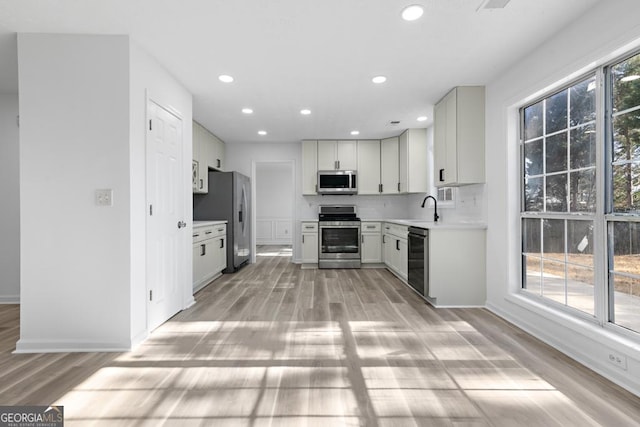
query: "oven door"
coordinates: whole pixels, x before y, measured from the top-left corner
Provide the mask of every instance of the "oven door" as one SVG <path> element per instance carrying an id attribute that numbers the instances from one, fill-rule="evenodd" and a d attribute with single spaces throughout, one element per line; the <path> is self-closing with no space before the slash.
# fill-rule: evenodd
<path id="1" fill-rule="evenodd" d="M 361 255 L 360 239 L 361 231 L 359 222 L 331 221 L 320 221 L 319 226 L 319 268 L 359 268 Z"/>

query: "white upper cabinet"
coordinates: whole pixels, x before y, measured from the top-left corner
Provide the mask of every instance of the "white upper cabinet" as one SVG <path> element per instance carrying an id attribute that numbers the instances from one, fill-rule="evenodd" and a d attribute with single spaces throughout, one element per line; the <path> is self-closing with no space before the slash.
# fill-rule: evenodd
<path id="1" fill-rule="evenodd" d="M 340 141 L 330 140 L 322 140 L 318 141 L 317 154 L 317 164 L 318 170 L 357 170 L 357 141 L 353 140 Z"/>
<path id="2" fill-rule="evenodd" d="M 427 129 L 409 129 L 400 135 L 399 140 L 399 171 L 400 193 L 423 193 L 428 192 L 428 165 L 427 156 L 428 152 L 427 141 Z"/>
<path id="3" fill-rule="evenodd" d="M 382 194 L 399 194 L 399 189 L 399 137 L 393 137 L 381 140 L 381 174 Z"/>
<path id="4" fill-rule="evenodd" d="M 193 184 L 193 193 L 208 193 L 208 171 L 212 169 L 224 171 L 225 147 L 225 143 L 218 138 L 197 122 L 193 121 L 193 159 L 197 164 L 197 171 L 194 169 Z"/>
<path id="5" fill-rule="evenodd" d="M 302 140 L 302 195 L 313 195 L 317 194 L 317 182 L 318 160 L 318 142 L 315 140 Z"/>
<path id="6" fill-rule="evenodd" d="M 457 87 L 452 90 L 440 101 L 435 105 L 434 112 L 434 182 L 437 187 L 446 186 L 455 186 L 485 182 L 485 150 L 485 91 L 483 86 L 470 86 L 466 87 Z"/>
<path id="7" fill-rule="evenodd" d="M 380 140 L 359 140 L 357 143 L 357 178 L 358 194 L 363 195 L 377 195 L 380 193 L 381 173 L 381 161 Z"/>

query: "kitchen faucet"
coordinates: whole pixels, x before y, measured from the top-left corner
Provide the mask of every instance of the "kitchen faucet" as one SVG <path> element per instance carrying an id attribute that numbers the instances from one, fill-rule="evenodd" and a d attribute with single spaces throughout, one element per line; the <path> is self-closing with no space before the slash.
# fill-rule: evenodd
<path id="1" fill-rule="evenodd" d="M 425 202 L 426 204 L 427 199 L 432 199 L 434 202 L 434 222 L 437 222 L 439 218 L 439 216 L 437 212 L 437 202 L 436 198 L 430 195 L 429 195 L 424 198 L 424 199 L 421 206 L 423 209 L 425 206 Z"/>

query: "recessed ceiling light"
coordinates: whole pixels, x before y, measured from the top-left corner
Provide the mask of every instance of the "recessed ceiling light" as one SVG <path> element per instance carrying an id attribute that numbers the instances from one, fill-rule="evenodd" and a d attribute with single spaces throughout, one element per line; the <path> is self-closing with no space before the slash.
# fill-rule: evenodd
<path id="1" fill-rule="evenodd" d="M 300 109 L 300 114 L 305 115 L 309 115 L 311 114 L 311 110 L 307 109 L 302 109 L 301 111 Z"/>
<path id="2" fill-rule="evenodd" d="M 247 114 L 252 114 L 253 112 L 254 111 L 250 108 L 243 108 L 242 111 L 242 113 Z"/>
<path id="3" fill-rule="evenodd" d="M 413 21 L 418 19 L 423 15 L 424 11 L 423 7 L 419 5 L 410 5 L 403 9 L 402 14 L 402 18 L 407 21 Z"/>
<path id="4" fill-rule="evenodd" d="M 267 134 L 267 132 L 263 130 L 259 130 L 261 131 L 258 131 L 258 134 L 262 136 L 268 135 Z"/>
<path id="5" fill-rule="evenodd" d="M 378 84 L 384 83 L 387 79 L 385 76 L 376 76 L 372 78 L 372 82 Z"/>
<path id="6" fill-rule="evenodd" d="M 221 75 L 218 77 L 220 81 L 226 83 L 230 83 L 234 81 L 234 79 L 232 76 L 226 75 Z"/>
<path id="7" fill-rule="evenodd" d="M 622 78 L 621 79 L 622 82 L 628 82 L 633 81 L 639 79 L 640 79 L 640 75 L 629 75 L 631 76 L 626 76 Z"/>
<path id="8" fill-rule="evenodd" d="M 360 133 L 359 131 L 355 130 L 350 132 L 352 136 L 353 135 L 359 135 Z"/>
<path id="9" fill-rule="evenodd" d="M 427 116 L 421 116 L 417 118 L 417 121 L 425 121 L 427 120 Z"/>

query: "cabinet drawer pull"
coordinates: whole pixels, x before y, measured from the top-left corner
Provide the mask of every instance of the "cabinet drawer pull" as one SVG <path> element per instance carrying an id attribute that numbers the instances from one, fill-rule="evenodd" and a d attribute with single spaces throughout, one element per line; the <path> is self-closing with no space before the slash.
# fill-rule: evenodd
<path id="1" fill-rule="evenodd" d="M 305 229 L 312 229 L 315 227 L 313 226 L 305 226 Z"/>
<path id="2" fill-rule="evenodd" d="M 366 228 L 369 229 L 373 229 L 376 227 L 372 225 L 367 225 Z"/>
<path id="3" fill-rule="evenodd" d="M 218 232 L 220 232 L 224 231 L 224 228 L 221 228 L 217 229 Z"/>
<path id="4" fill-rule="evenodd" d="M 192 237 L 195 238 L 200 236 L 200 234 L 193 234 Z"/>
<path id="5" fill-rule="evenodd" d="M 208 234 L 206 235 L 211 234 L 212 234 L 212 231 L 206 231 L 205 234 Z"/>

